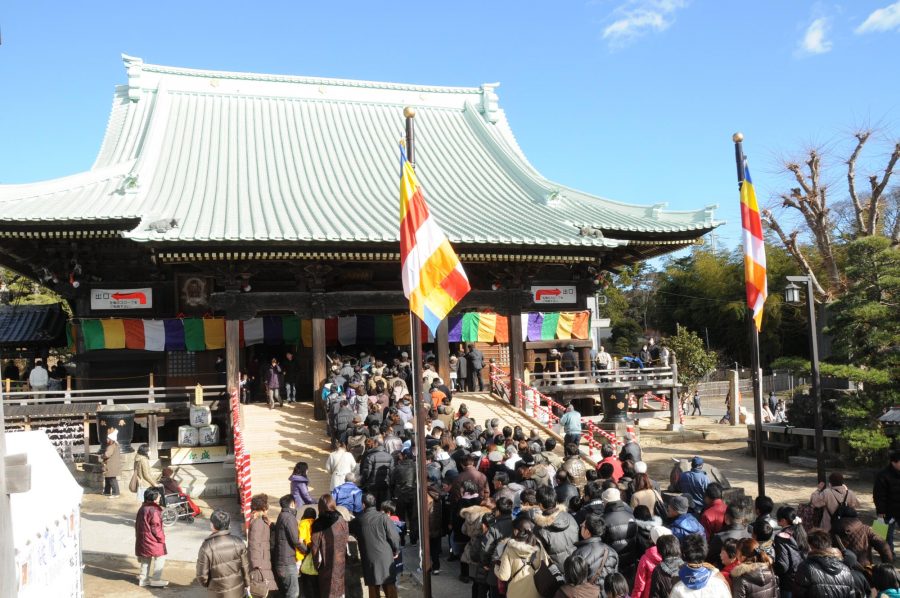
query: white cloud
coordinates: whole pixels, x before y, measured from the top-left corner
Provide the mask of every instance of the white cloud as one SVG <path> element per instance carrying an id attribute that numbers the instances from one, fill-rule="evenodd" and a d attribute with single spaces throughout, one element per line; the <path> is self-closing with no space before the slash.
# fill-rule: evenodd
<path id="1" fill-rule="evenodd" d="M 803 37 L 799 43 L 797 51 L 797 55 L 808 55 L 823 54 L 829 52 L 832 48 L 832 42 L 826 38 L 830 28 L 828 19 L 824 16 L 816 19 L 808 26 Z"/>
<path id="2" fill-rule="evenodd" d="M 860 34 L 889 31 L 895 29 L 900 30 L 900 1 L 894 3 L 874 11 L 866 18 L 866 20 L 855 29 L 855 33 Z"/>
<path id="3" fill-rule="evenodd" d="M 670 27 L 674 21 L 674 14 L 687 5 L 688 0 L 627 0 L 612 11 L 610 18 L 614 20 L 604 28 L 602 35 L 612 46 L 622 46 L 646 34 L 662 32 Z"/>

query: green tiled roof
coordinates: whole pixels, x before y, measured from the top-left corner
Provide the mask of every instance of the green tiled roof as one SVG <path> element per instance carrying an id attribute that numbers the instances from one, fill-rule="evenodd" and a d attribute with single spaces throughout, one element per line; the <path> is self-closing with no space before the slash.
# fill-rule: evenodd
<path id="1" fill-rule="evenodd" d="M 125 57 L 129 84 L 117 88 L 104 142 L 91 172 L 33 184 L 0 186 L 0 223 L 42 223 L 142 221 L 124 234 L 132 240 L 157 243 L 271 241 L 348 242 L 396 242 L 398 238 L 398 142 L 404 131 L 403 106 L 416 107 L 416 162 L 426 199 L 451 241 L 466 244 L 522 244 L 615 247 L 636 236 L 651 234 L 662 239 L 692 239 L 717 226 L 712 208 L 688 212 L 666 212 L 663 205 L 637 206 L 610 201 L 545 179 L 528 162 L 515 140 L 491 84 L 475 88 L 454 88 L 194 70 L 145 64 L 138 59 Z M 161 233 L 150 223 L 176 220 L 177 226 Z"/>

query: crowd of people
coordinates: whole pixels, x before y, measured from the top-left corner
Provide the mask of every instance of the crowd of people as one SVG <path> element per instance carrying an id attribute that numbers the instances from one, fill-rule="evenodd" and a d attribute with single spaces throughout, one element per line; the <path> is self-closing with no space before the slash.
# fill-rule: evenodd
<path id="1" fill-rule="evenodd" d="M 389 388 L 394 380 L 400 380 L 408 390 L 412 384 L 413 368 L 407 352 L 389 345 L 377 356 L 363 352 L 355 357 L 335 353 L 328 356 L 327 391 L 340 390 L 361 385 L 366 389 L 382 380 Z M 290 350 L 282 359 L 271 357 L 268 361 L 262 362 L 254 357 L 240 375 L 241 401 L 247 403 L 258 397 L 264 397 L 270 408 L 296 402 L 300 371 L 294 355 Z M 449 380 L 443 381 L 451 391 L 471 391 L 484 392 L 488 387 L 484 371 L 487 363 L 483 352 L 470 343 L 449 355 Z M 430 350 L 425 356 L 425 365 L 422 372 L 428 389 L 433 378 L 437 376 L 436 355 Z M 222 377 L 225 373 L 225 361 L 220 357 L 216 364 L 216 371 Z"/>
<path id="2" fill-rule="evenodd" d="M 280 513 L 274 522 L 269 519 L 269 496 L 253 496 L 247 550 L 227 537 L 224 514 L 211 517 L 213 533 L 203 545 L 197 565 L 197 579 L 217 590 L 216 596 L 239 596 L 238 589 L 260 587 L 286 597 L 338 598 L 344 595 L 348 558 L 358 558 L 370 598 L 397 596 L 397 579 L 404 568 L 402 546 L 428 541 L 431 562 L 425 564 L 432 575 L 441 575 L 441 561 L 459 561 L 459 581 L 470 585 L 472 598 L 899 598 L 898 571 L 893 567 L 893 528 L 900 517 L 900 451 L 877 476 L 873 493 L 878 516 L 889 525 L 888 538 L 885 540 L 859 517 L 859 501 L 838 472 L 811 493 L 809 506 L 777 505 L 765 495 L 754 500 L 730 500 L 725 477 L 717 475 L 699 455 L 674 470 L 665 484 L 651 478 L 636 437 L 624 436 L 625 444 L 615 451 L 611 444 L 601 448 L 601 460 L 591 468 L 580 453 L 575 434 L 566 437 L 561 447 L 554 438 L 494 419 L 475 421 L 464 403 L 453 400 L 454 385 L 448 385 L 427 365 L 422 372 L 430 403 L 425 418 L 425 480 L 418 479 L 410 382 L 401 375 L 409 361 L 402 353 L 393 366 L 379 359 L 335 360 L 323 398 L 333 450 L 325 464 L 330 491 L 314 496 L 309 489 L 309 463 L 297 462 L 278 501 Z M 160 583 L 158 562 L 151 571 L 151 559 L 163 557 L 156 541 L 140 554 L 142 580 L 151 585 Z M 418 519 L 417 493 L 424 488 L 427 498 L 427 538 Z M 152 487 L 142 508 L 155 513 Z"/>
<path id="3" fill-rule="evenodd" d="M 30 390 L 39 392 L 44 391 L 64 390 L 67 373 L 65 367 L 59 362 L 48 368 L 43 358 L 35 358 L 31 366 L 22 371 L 13 359 L 7 360 L 2 371 L 2 381 L 25 382 Z"/>
<path id="4" fill-rule="evenodd" d="M 743 501 L 727 504 L 725 488 L 698 455 L 682 471 L 676 467 L 665 486 L 649 477 L 640 446 L 630 433 L 619 451 L 604 445 L 597 468 L 587 466 L 575 442 L 565 442 L 560 453 L 556 439 L 496 421 L 474 422 L 463 402 L 454 406 L 451 391 L 435 376 L 425 428 L 428 537 L 421 537 L 416 507 L 417 479 L 413 417 L 406 385 L 369 378 L 374 385 L 353 383 L 333 386 L 326 395 L 329 431 L 335 448 L 324 466 L 330 477 L 330 492 L 315 499 L 309 495 L 305 463 L 298 463 L 290 480 L 290 492 L 279 501 L 283 512 L 270 531 L 279 539 L 269 565 L 251 560 L 251 569 L 272 570 L 271 583 L 287 596 L 341 597 L 345 547 L 356 539 L 369 596 L 394 596 L 404 543 L 429 542 L 432 575 L 441 575 L 441 559 L 459 562 L 461 581 L 470 585 L 473 598 L 501 597 L 712 598 L 867 598 L 875 588 L 891 597 L 898 592 L 892 547 L 859 518 L 857 498 L 837 472 L 811 494 L 808 514 L 760 495 L 750 506 Z M 880 515 L 886 522 L 900 516 L 900 452 L 876 480 L 875 496 Z M 321 533 L 304 536 L 304 520 Z M 266 509 L 261 502 L 255 511 L 264 519 Z"/>

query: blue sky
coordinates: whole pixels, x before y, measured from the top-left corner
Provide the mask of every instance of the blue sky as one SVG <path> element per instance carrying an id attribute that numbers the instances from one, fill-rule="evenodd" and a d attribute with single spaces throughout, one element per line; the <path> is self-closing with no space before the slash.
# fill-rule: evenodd
<path id="1" fill-rule="evenodd" d="M 731 134 L 741 129 L 758 192 L 764 202 L 790 183 L 779 172 L 779 160 L 814 144 L 825 144 L 837 159 L 846 153 L 846 138 L 857 126 L 878 125 L 890 135 L 900 135 L 900 78 L 896 77 L 896 57 L 900 55 L 900 3 L 887 0 L 828 2 L 765 0 L 739 3 L 720 0 L 459 1 L 419 3 L 343 2 L 61 2 L 11 0 L 0 6 L 0 183 L 26 182 L 70 174 L 89 168 L 99 147 L 115 85 L 126 82 L 120 52 L 154 63 L 203 68 L 467 86 L 500 81 L 499 97 L 520 143 L 534 165 L 550 178 L 610 198 L 633 203 L 668 202 L 670 209 L 691 209 L 717 202 L 728 225 L 719 231 L 722 243 L 737 244 L 740 227 Z M 875 144 L 861 166 L 883 164 L 884 145 Z"/>

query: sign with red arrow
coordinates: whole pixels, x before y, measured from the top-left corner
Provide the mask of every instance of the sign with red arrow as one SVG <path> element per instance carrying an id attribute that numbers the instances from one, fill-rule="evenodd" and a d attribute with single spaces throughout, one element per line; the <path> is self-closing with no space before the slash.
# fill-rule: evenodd
<path id="1" fill-rule="evenodd" d="M 91 310 L 101 311 L 122 310 L 147 309 L 152 308 L 152 288 L 138 288 L 134 289 L 91 289 Z"/>
<path id="2" fill-rule="evenodd" d="M 533 285 L 531 287 L 532 301 L 536 304 L 575 304 L 577 299 L 576 285 Z"/>

